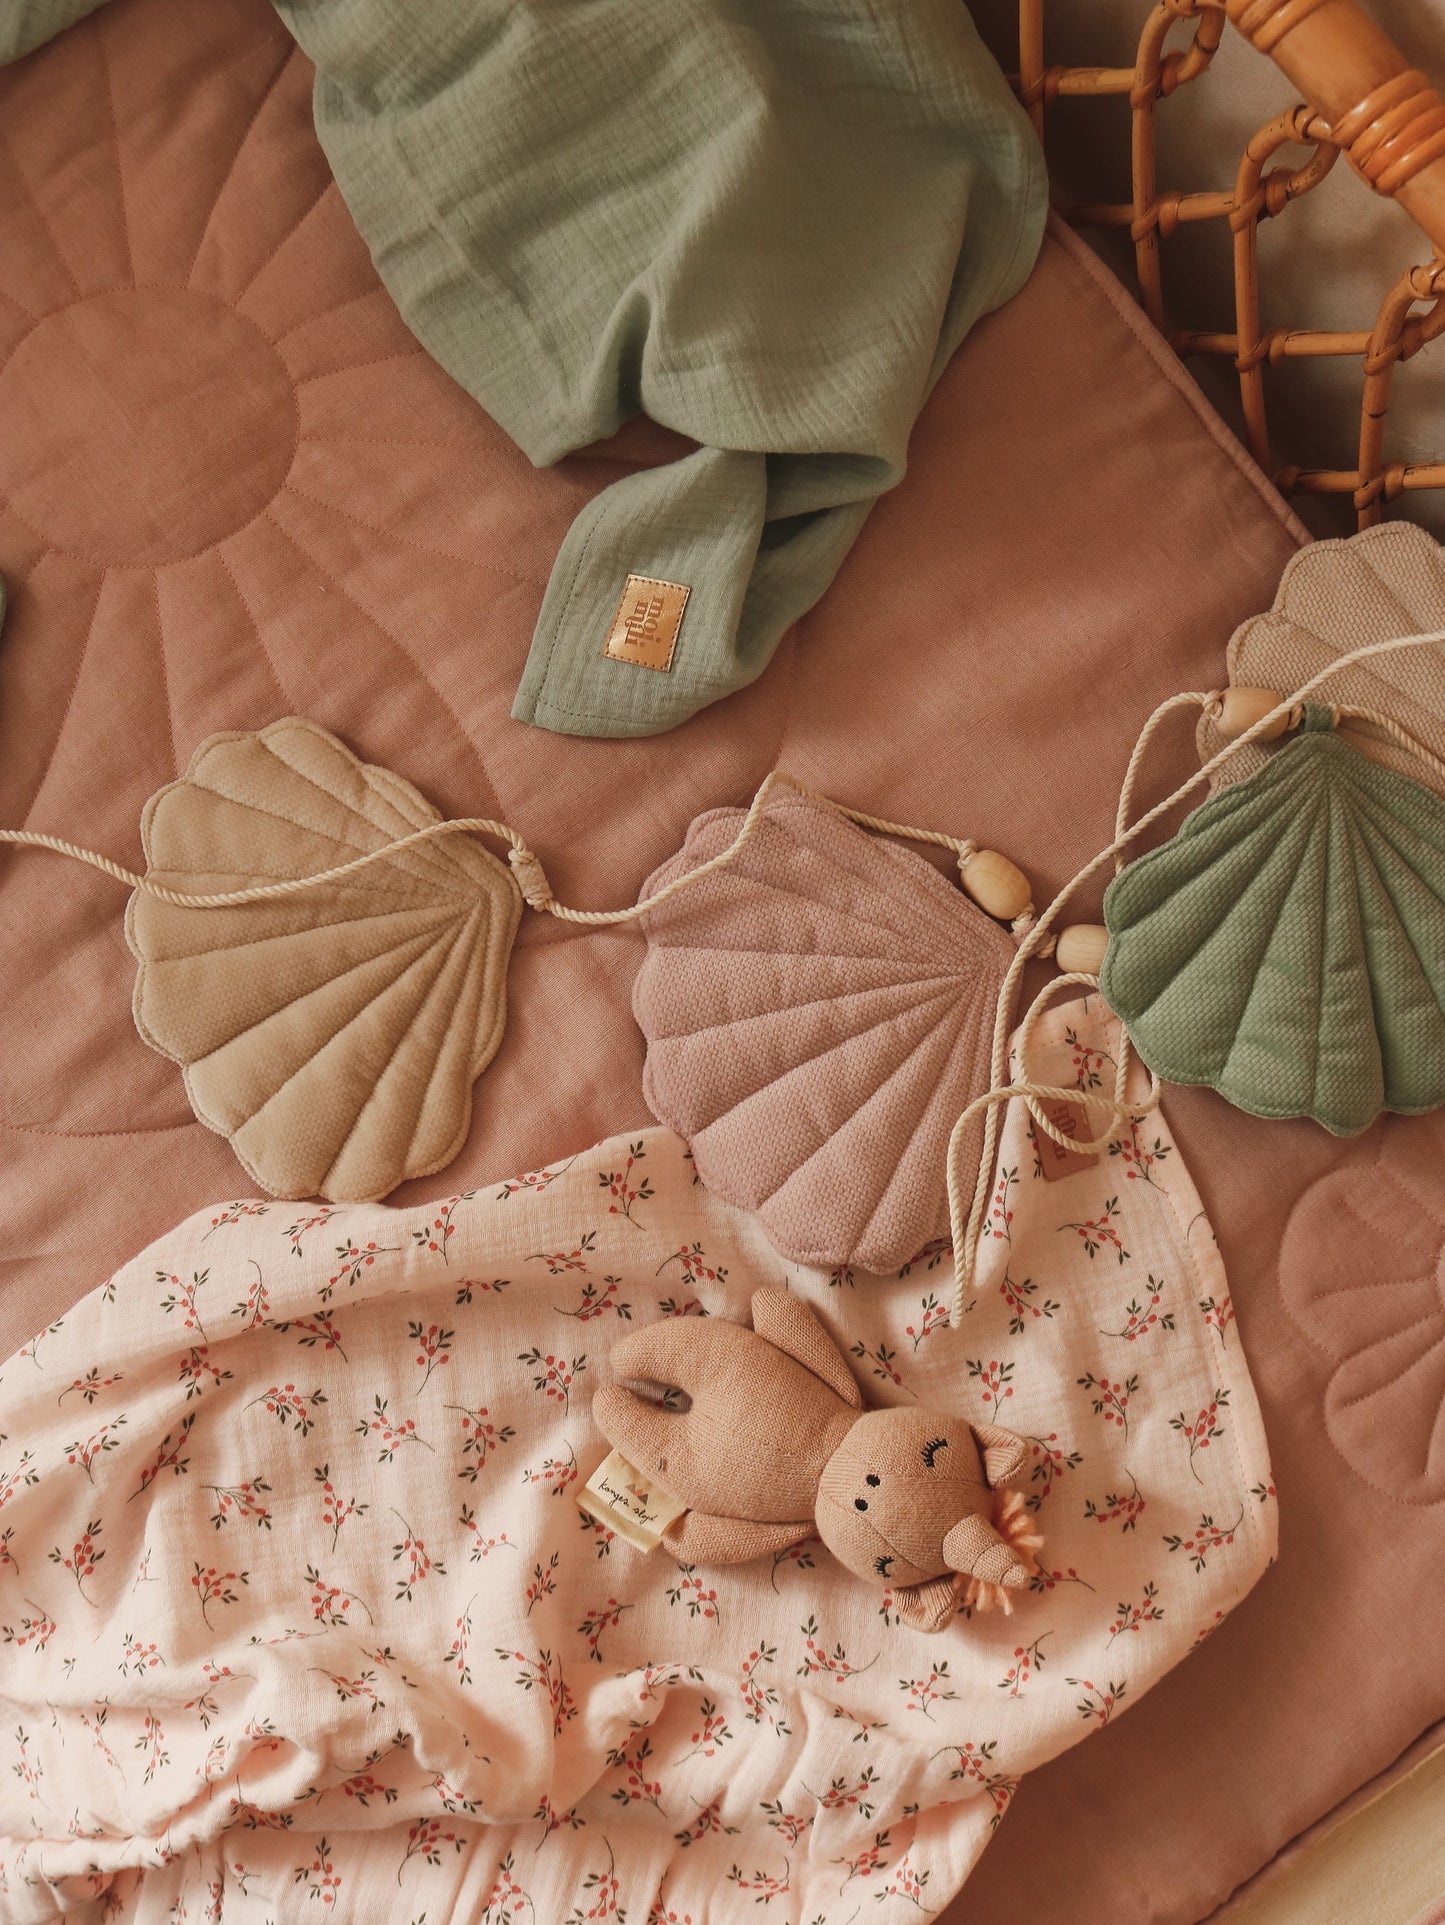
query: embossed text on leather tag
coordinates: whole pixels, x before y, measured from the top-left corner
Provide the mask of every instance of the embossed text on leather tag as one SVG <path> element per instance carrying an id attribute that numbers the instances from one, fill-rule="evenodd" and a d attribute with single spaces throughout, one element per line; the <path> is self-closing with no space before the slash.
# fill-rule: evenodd
<path id="1" fill-rule="evenodd" d="M 665 672 L 671 668 L 690 591 L 689 586 L 637 575 L 628 575 L 604 648 L 604 654 L 609 658 Z"/>
<path id="2" fill-rule="evenodd" d="M 1057 1143 L 1042 1130 L 1031 1128 L 1042 1173 L 1046 1180 L 1054 1181 L 1094 1167 L 1098 1160 L 1097 1153 L 1082 1153 Z M 1067 1136 L 1075 1136 L 1079 1133 L 1080 1111 L 1072 1104 L 1057 1100 L 1040 1102 L 1040 1107 L 1054 1127 Z"/>
<path id="3" fill-rule="evenodd" d="M 588 1515 L 645 1552 L 655 1548 L 668 1528 L 688 1507 L 649 1483 L 648 1479 L 616 1450 L 610 1452 L 577 1495 L 578 1506 Z"/>

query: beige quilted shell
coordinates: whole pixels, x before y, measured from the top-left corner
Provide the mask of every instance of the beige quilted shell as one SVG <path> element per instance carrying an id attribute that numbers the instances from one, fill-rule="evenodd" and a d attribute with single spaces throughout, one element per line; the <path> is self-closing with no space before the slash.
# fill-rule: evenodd
<path id="1" fill-rule="evenodd" d="M 1445 550 L 1421 527 L 1400 522 L 1384 524 L 1349 538 L 1321 541 L 1304 548 L 1286 567 L 1271 610 L 1244 622 L 1230 640 L 1227 656 L 1231 686 L 1292 690 L 1329 662 L 1355 646 L 1400 635 L 1445 629 Z M 1445 645 L 1403 651 L 1350 667 L 1326 683 L 1312 699 L 1332 705 L 1373 708 L 1394 718 L 1441 758 L 1445 751 Z M 1445 785 L 1423 763 L 1366 723 L 1347 724 L 1341 732 L 1354 747 L 1384 765 L 1444 791 Z M 1213 777 L 1212 792 L 1257 772 L 1270 750 L 1250 744 Z M 1199 723 L 1197 738 L 1201 762 L 1216 754 L 1225 741 L 1207 715 Z"/>
<path id="2" fill-rule="evenodd" d="M 273 900 L 219 909 L 176 908 L 137 891 L 128 907 L 126 936 L 139 963 L 133 1009 L 142 1039 L 182 1066 L 191 1107 L 202 1122 L 227 1138 L 251 1176 L 272 1195 L 351 1201 L 379 1199 L 405 1179 L 438 1170 L 454 1157 L 469 1128 L 472 1082 L 491 1059 L 504 1033 L 507 966 L 522 904 L 509 869 L 476 844 L 456 834 L 378 861 L 350 878 Z M 385 769 L 361 763 L 325 729 L 291 717 L 258 732 L 215 735 L 199 748 L 184 776 L 151 798 L 142 822 L 149 876 L 188 894 L 222 893 L 266 880 L 320 872 L 441 818 L 413 787 Z"/>

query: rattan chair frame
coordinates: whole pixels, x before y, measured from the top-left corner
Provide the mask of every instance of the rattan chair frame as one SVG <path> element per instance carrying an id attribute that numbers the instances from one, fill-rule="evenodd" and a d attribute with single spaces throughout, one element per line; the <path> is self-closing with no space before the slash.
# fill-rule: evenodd
<path id="1" fill-rule="evenodd" d="M 1046 138 L 1050 108 L 1061 98 L 1126 98 L 1131 124 L 1131 200 L 1060 206 L 1060 213 L 1077 227 L 1126 229 L 1132 241 L 1140 301 L 1180 355 L 1227 357 L 1237 372 L 1246 438 L 1255 458 L 1285 494 L 1351 495 L 1360 528 L 1379 521 L 1386 505 L 1416 490 L 1445 489 L 1445 461 L 1387 460 L 1386 429 L 1395 369 L 1445 332 L 1445 104 L 1354 0 L 1154 0 L 1142 24 L 1133 67 L 1049 66 L 1045 62 L 1044 0 L 1019 0 L 1019 94 L 1041 138 Z M 1398 201 L 1418 222 L 1432 251 L 1400 274 L 1383 298 L 1371 326 L 1349 331 L 1261 326 L 1259 227 L 1319 187 L 1342 157 L 1363 182 Z M 1156 142 L 1161 103 L 1207 73 L 1230 22 L 1287 74 L 1306 99 L 1258 129 L 1243 149 L 1231 189 L 1195 192 L 1160 190 Z M 1354 468 L 1307 468 L 1274 460 L 1267 407 L 1267 370 L 1291 358 L 1356 357 L 1362 366 L 1358 457 Z M 1227 221 L 1232 234 L 1235 326 L 1229 333 L 1170 328 L 1164 293 L 1161 248 L 1185 222 Z M 1296 165 L 1275 158 L 1291 145 L 1310 150 Z M 1177 29 L 1186 35 L 1184 45 L 1168 46 Z"/>

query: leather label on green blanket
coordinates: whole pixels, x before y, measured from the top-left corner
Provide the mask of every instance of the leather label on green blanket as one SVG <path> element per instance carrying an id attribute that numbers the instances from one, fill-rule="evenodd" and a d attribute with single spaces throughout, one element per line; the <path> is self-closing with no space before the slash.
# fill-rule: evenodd
<path id="1" fill-rule="evenodd" d="M 653 1485 L 619 1451 L 611 1451 L 578 1494 L 577 1501 L 583 1512 L 645 1552 L 655 1548 L 670 1525 L 689 1508 Z"/>
<path id="2" fill-rule="evenodd" d="M 634 575 L 628 576 L 602 652 L 609 658 L 664 672 L 671 669 L 684 613 L 690 593 L 690 586 Z"/>

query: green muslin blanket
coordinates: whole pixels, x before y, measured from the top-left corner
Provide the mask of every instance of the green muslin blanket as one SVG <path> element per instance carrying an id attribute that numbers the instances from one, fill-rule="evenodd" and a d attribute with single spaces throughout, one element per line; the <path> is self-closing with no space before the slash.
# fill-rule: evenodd
<path id="1" fill-rule="evenodd" d="M 624 476 L 583 509 L 558 554 L 513 713 L 562 732 L 620 737 L 662 731 L 759 675 L 786 629 L 828 586 L 876 497 L 902 477 L 910 428 L 929 389 L 973 321 L 1019 287 L 1039 247 L 1047 188 L 1038 143 L 958 0 L 457 0 L 279 0 L 277 9 L 317 68 L 314 114 L 321 143 L 382 277 L 416 336 L 537 464 L 549 463 L 643 413 L 700 444 L 673 464 Z M 22 51 L 93 5 L 93 0 L 21 0 L 0 35 L 0 55 Z"/>

